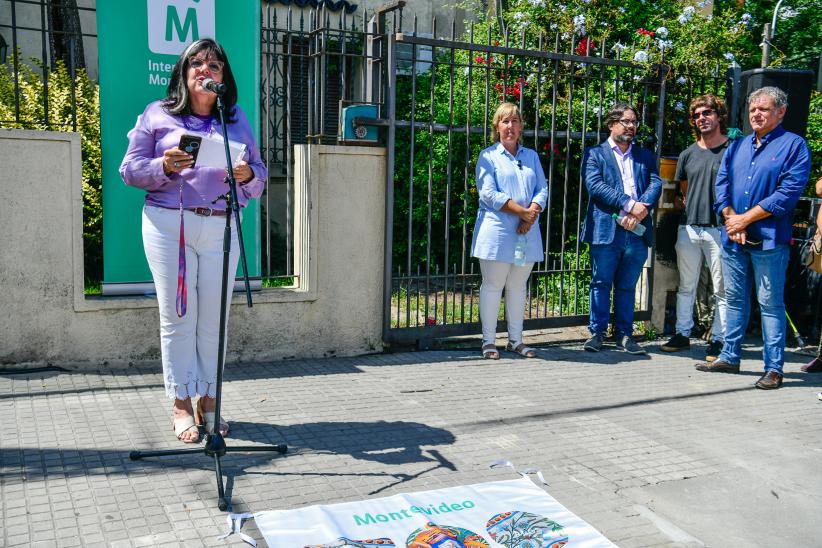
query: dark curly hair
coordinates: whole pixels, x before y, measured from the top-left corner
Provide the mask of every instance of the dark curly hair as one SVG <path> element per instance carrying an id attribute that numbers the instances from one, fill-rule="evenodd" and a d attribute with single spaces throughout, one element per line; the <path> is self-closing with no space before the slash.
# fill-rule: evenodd
<path id="1" fill-rule="evenodd" d="M 709 108 L 715 111 L 719 119 L 720 126 L 720 130 L 723 135 L 727 135 L 728 131 L 728 111 L 724 101 L 712 94 L 706 94 L 696 97 L 691 101 L 689 109 L 689 123 L 696 139 L 699 140 L 701 135 L 695 122 L 693 116 L 697 108 Z"/>
<path id="2" fill-rule="evenodd" d="M 608 112 L 605 121 L 606 127 L 610 130 L 611 127 L 620 120 L 627 111 L 632 111 L 637 119 L 639 119 L 639 114 L 636 108 L 628 103 L 620 102 L 614 104 Z"/>
<path id="3" fill-rule="evenodd" d="M 190 66 L 190 58 L 205 51 L 208 56 L 212 56 L 223 63 L 222 83 L 226 85 L 227 90 L 222 97 L 225 107 L 226 123 L 234 122 L 233 115 L 238 96 L 237 87 L 225 50 L 214 39 L 206 38 L 195 41 L 186 48 L 180 56 L 172 69 L 166 96 L 163 103 L 164 108 L 168 113 L 179 116 L 192 114 L 186 74 Z M 211 114 L 215 117 L 220 116 L 215 102 Z"/>

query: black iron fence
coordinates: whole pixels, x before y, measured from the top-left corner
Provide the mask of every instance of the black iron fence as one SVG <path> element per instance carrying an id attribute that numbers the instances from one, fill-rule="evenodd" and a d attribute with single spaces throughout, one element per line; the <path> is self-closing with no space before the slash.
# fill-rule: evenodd
<path id="1" fill-rule="evenodd" d="M 0 0 L 0 64 L 5 68 L 0 75 L 3 97 L 0 107 L 0 127 L 51 129 L 61 131 L 77 131 L 78 89 L 78 72 L 90 70 L 92 78 L 96 77 L 96 66 L 87 68 L 85 51 L 90 48 L 96 52 L 95 8 L 79 6 L 75 0 Z M 53 77 L 59 71 L 66 75 L 57 85 L 67 88 L 68 104 L 51 105 L 54 95 L 50 93 Z"/>
<path id="2" fill-rule="evenodd" d="M 492 24 L 472 26 L 459 35 L 453 22 L 443 32 L 436 20 L 422 33 L 415 17 L 403 17 L 403 2 L 397 1 L 372 14 L 279 8 L 272 2 L 263 2 L 261 37 L 261 148 L 271 177 L 262 202 L 263 276 L 289 282 L 294 276 L 294 216 L 293 145 L 305 143 L 337 144 L 342 107 L 359 104 L 375 106 L 375 118 L 366 122 L 381 128 L 380 142 L 388 147 L 384 332 L 387 341 L 425 341 L 445 335 L 478 332 L 479 264 L 470 257 L 470 241 L 477 208 L 474 178 L 476 155 L 490 143 L 490 118 L 500 100 L 518 102 L 525 117 L 524 144 L 538 151 L 550 186 L 549 200 L 541 222 L 545 256 L 536 266 L 528 285 L 527 328 L 574 325 L 587 323 L 590 264 L 587 247 L 578 240 L 586 199 L 581 162 L 583 150 L 608 136 L 602 118 L 615 100 L 626 100 L 638 106 L 642 128 L 638 139 L 660 157 L 680 151 L 691 142 L 686 110 L 691 97 L 709 92 L 728 97 L 730 104 L 745 99 L 734 93 L 740 70 L 715 67 L 708 71 L 641 65 L 621 59 L 619 51 L 603 40 L 595 49 L 590 41 L 544 34 L 535 39 L 505 34 Z M 67 0 L 0 0 L 0 32 L 8 44 L 0 126 L 78 130 L 76 77 L 83 68 L 96 78 L 96 55 L 94 10 Z M 70 121 L 58 123 L 50 114 L 50 81 L 61 66 L 68 75 Z M 650 260 L 637 287 L 637 320 L 650 319 L 652 269 Z M 37 73 L 43 90 L 38 108 L 23 112 L 23 73 Z M 40 59 L 26 64 L 13 52 L 36 43 Z"/>
<path id="3" fill-rule="evenodd" d="M 591 42 L 562 41 L 559 35 L 540 35 L 535 43 L 524 36 L 512 37 L 491 25 L 470 28 L 466 36 L 457 36 L 452 23 L 449 38 L 437 37 L 437 22 L 432 23 L 433 33 L 427 37 L 418 32 L 416 19 L 412 30 L 389 36 L 387 116 L 390 181 L 386 286 L 384 330 L 387 341 L 424 343 L 436 337 L 479 332 L 478 292 L 480 281 L 478 262 L 470 256 L 470 244 L 477 208 L 474 171 L 479 152 L 490 144 L 490 119 L 500 101 L 517 102 L 525 118 L 524 144 L 539 153 L 549 185 L 549 200 L 540 221 L 545 258 L 534 267 L 527 289 L 526 329 L 587 324 L 589 308 L 590 257 L 579 236 L 586 202 L 582 168 L 583 150 L 607 138 L 603 118 L 614 101 L 628 101 L 638 108 L 642 125 L 638 141 L 660 156 L 665 149 L 665 137 L 677 132 L 665 125 L 671 101 L 667 91 L 672 88 L 678 93 L 672 108 L 682 112 L 679 132 L 688 135 L 687 104 L 693 95 L 708 91 L 724 93 L 725 74 L 673 80 L 667 66 L 648 67 L 620 59 L 604 42 L 593 52 Z M 640 281 L 637 293 L 637 321 L 650 319 L 653 260 L 649 260 Z"/>
<path id="4" fill-rule="evenodd" d="M 292 9 L 283 10 L 274 3 L 266 3 L 263 9 L 261 37 L 261 113 L 261 152 L 269 168 L 270 181 L 261 202 L 264 221 L 263 248 L 264 270 L 270 278 L 294 279 L 294 206 L 293 145 L 309 143 L 336 144 L 338 139 L 340 105 L 367 102 L 381 106 L 382 81 L 371 78 L 384 57 L 375 48 L 385 37 L 385 33 L 369 26 L 369 14 L 366 10 L 350 15 L 343 11 Z"/>

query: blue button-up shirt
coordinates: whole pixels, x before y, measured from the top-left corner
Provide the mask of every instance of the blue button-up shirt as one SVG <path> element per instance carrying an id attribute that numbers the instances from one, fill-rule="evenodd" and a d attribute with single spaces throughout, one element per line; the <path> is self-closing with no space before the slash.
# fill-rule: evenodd
<path id="1" fill-rule="evenodd" d="M 777 245 L 789 243 L 792 237 L 793 211 L 809 178 L 811 158 L 809 149 L 803 138 L 786 130 L 780 125 L 762 138 L 757 148 L 755 134 L 734 141 L 727 150 L 717 175 L 715 211 L 721 215 L 724 208 L 731 206 L 737 214 L 744 214 L 757 205 L 772 215 L 747 226 L 747 239 L 762 242 L 762 250 L 773 249 Z M 723 246 L 739 246 L 728 238 L 726 230 L 722 226 L 721 233 Z"/>
<path id="2" fill-rule="evenodd" d="M 516 155 L 511 155 L 500 142 L 481 151 L 476 166 L 476 185 L 479 196 L 479 207 L 472 240 L 471 255 L 481 259 L 513 263 L 520 219 L 517 215 L 500 211 L 509 198 L 524 208 L 535 202 L 544 210 L 548 194 L 546 178 L 537 153 L 531 149 L 519 145 Z M 526 235 L 526 262 L 538 262 L 544 259 L 544 254 L 539 224 L 535 222 Z"/>

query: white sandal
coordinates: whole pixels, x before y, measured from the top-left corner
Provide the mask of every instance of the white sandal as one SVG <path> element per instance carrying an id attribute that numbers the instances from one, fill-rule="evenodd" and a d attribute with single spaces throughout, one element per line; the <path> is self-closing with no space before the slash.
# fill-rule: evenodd
<path id="1" fill-rule="evenodd" d="M 492 343 L 489 343 L 482 346 L 482 352 L 483 358 L 488 359 L 496 360 L 500 359 L 500 355 L 496 345 Z"/>
<path id="2" fill-rule="evenodd" d="M 200 440 L 199 432 L 197 425 L 193 416 L 189 415 L 188 416 L 177 418 L 173 418 L 172 426 L 177 439 L 186 443 L 198 443 Z M 183 439 L 182 436 L 192 428 L 194 427 L 197 432 L 196 438 L 188 439 Z"/>
<path id="3" fill-rule="evenodd" d="M 527 347 L 524 343 L 520 342 L 515 345 L 509 341 L 506 347 L 508 351 L 514 352 L 523 356 L 527 358 L 536 358 L 536 350 L 530 347 Z"/>
<path id="4" fill-rule="evenodd" d="M 197 403 L 196 409 L 197 421 L 200 425 L 203 425 L 207 433 L 212 434 L 214 433 L 215 419 L 215 411 L 208 412 L 204 411 L 202 403 L 204 398 L 200 398 Z M 221 418 L 220 423 L 220 430 L 225 432 L 222 436 L 228 435 L 229 424 Z"/>

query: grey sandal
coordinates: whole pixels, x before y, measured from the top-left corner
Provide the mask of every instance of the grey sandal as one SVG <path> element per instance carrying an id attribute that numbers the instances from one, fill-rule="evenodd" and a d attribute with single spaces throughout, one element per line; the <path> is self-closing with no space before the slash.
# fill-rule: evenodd
<path id="1" fill-rule="evenodd" d="M 482 352 L 483 358 L 488 359 L 496 360 L 500 359 L 500 355 L 498 350 L 495 344 L 489 343 L 482 346 Z"/>
<path id="2" fill-rule="evenodd" d="M 520 342 L 515 345 L 509 341 L 506 348 L 509 351 L 514 352 L 523 356 L 527 358 L 532 358 L 536 357 L 536 350 L 532 348 L 526 346 L 524 343 Z"/>

